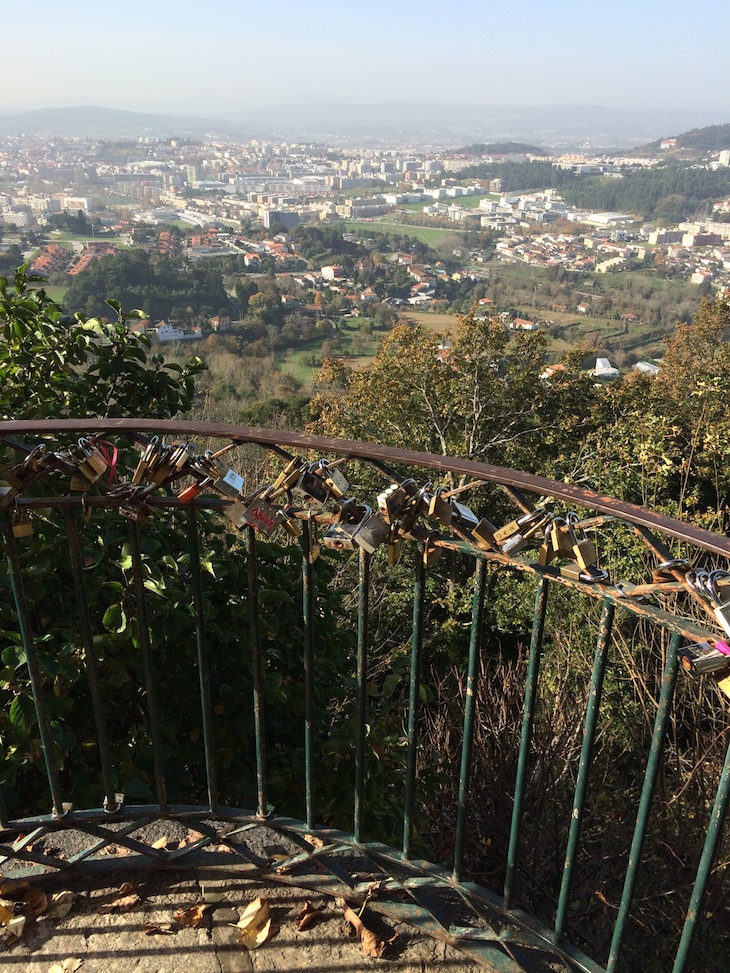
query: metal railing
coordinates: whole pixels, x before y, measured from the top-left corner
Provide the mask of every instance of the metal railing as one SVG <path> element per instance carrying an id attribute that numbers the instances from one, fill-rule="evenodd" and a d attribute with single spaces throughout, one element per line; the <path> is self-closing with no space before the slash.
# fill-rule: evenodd
<path id="1" fill-rule="evenodd" d="M 221 424 L 106 419 L 0 422 L 0 436 L 16 462 L 8 462 L 0 500 L 6 579 L 2 617 L 16 616 L 19 638 L 15 657 L 26 670 L 41 747 L 0 778 L 0 864 L 6 872 L 27 876 L 53 869 L 102 869 L 121 864 L 213 866 L 356 898 L 457 946 L 489 968 L 526 972 L 540 955 L 590 973 L 638 968 L 622 953 L 670 727 L 679 670 L 725 674 L 723 632 L 729 632 L 725 576 L 712 559 L 730 557 L 730 539 L 591 491 L 498 467 L 363 443 Z M 570 941 L 572 907 L 609 654 L 618 613 L 667 636 L 656 709 L 630 847 L 621 851 L 623 886 L 601 965 Z M 601 610 L 571 808 L 565 808 L 567 838 L 552 925 L 519 908 L 531 762 L 548 602 L 551 589 L 599 602 Z M 503 885 L 488 890 L 466 876 L 480 659 L 485 651 L 485 591 L 493 571 L 508 571 L 537 581 L 508 839 L 497 852 L 503 864 Z M 425 845 L 417 824 L 424 797 L 419 795 L 419 738 L 423 710 L 421 680 L 428 577 L 436 554 L 446 551 L 473 560 L 474 588 L 464 687 L 461 755 L 453 811 L 454 841 L 448 868 L 414 857 Z M 394 776 L 402 785 L 402 843 L 398 850 L 368 835 L 368 732 L 376 713 L 367 684 L 380 647 L 371 643 L 371 569 L 380 568 L 379 542 L 396 556 L 402 540 L 415 546 L 414 583 L 404 769 Z M 316 663 L 320 645 L 315 526 L 357 555 L 354 671 L 336 674 L 351 687 L 354 704 L 352 826 L 350 832 L 320 824 L 317 785 L 328 771 L 321 749 Z M 118 509 L 126 516 L 126 593 L 135 613 L 130 651 L 139 651 L 140 693 L 147 711 L 142 732 L 139 713 L 130 716 L 129 735 L 147 735 L 151 755 L 150 800 L 136 804 L 119 791 L 120 768 L 109 738 L 108 713 L 114 689 L 104 683 L 107 663 L 100 655 L 100 633 L 113 627 L 115 617 L 96 618 L 88 588 L 97 564 L 85 555 L 78 515 Z M 197 667 L 205 799 L 177 803 L 168 797 L 169 730 L 165 729 L 160 697 L 175 692 L 160 670 L 150 621 L 149 600 L 162 581 L 150 578 L 155 553 L 146 550 L 144 521 L 150 512 L 185 519 L 169 536 L 184 544 L 185 578 L 171 560 L 168 579 L 193 620 L 179 654 Z M 227 516 L 241 528 L 243 540 L 231 553 L 246 563 L 235 590 L 245 601 L 250 631 L 236 634 L 246 644 L 252 696 L 234 705 L 251 711 L 253 754 L 245 742 L 225 760 L 251 769 L 255 807 L 229 806 L 220 774 L 219 716 L 211 695 L 222 653 L 210 647 L 204 564 L 212 527 L 206 511 Z M 267 641 L 260 632 L 261 600 L 267 595 L 259 561 L 263 549 L 267 559 L 295 556 L 301 564 L 300 619 L 302 678 L 303 817 L 287 817 L 270 808 L 271 781 L 267 766 L 278 743 L 267 721 Z M 94 808 L 74 808 L 64 801 L 78 741 L 59 744 L 56 692 L 73 694 L 53 660 L 65 658 L 64 637 L 84 664 L 96 738 L 83 743 L 96 751 L 104 805 Z M 720 841 L 730 786 L 730 750 L 722 767 L 673 965 L 674 973 L 690 969 L 690 951 Z M 35 550 L 20 547 L 34 513 L 58 531 L 61 517 L 68 564 L 58 564 L 58 581 L 33 594 Z M 621 532 L 628 559 L 652 578 L 620 583 L 602 568 L 586 532 L 614 527 Z M 516 521 L 500 528 L 464 506 L 465 493 L 497 487 L 520 512 Z M 146 823 L 160 819 L 179 821 L 194 832 L 193 839 L 174 849 L 154 846 L 139 836 Z M 226 474 L 214 455 L 187 448 L 193 437 L 242 447 L 247 475 Z M 349 502 L 327 463 L 303 463 L 314 454 L 348 460 L 366 484 Z M 286 854 L 268 857 L 248 839 L 259 828 L 290 841 Z M 68 605 L 63 639 L 44 616 L 44 599 Z M 291 537 L 287 548 L 262 548 L 258 533 L 284 525 Z M 47 842 L 65 832 L 83 835 L 82 847 L 59 854 Z M 376 493 L 375 475 L 390 483 L 374 516 L 361 502 Z M 35 788 L 41 754 L 51 800 L 43 809 Z M 404 479 L 416 469 L 442 479 L 442 491 Z M 20 689 L 6 673 L 5 702 L 21 710 Z M 215 632 L 225 631 L 226 621 L 216 608 Z M 683 544 L 688 558 L 676 558 L 671 545 Z M 2 792 L 14 794 L 13 816 Z M 177 437 L 177 446 L 164 447 L 165 436 Z"/>

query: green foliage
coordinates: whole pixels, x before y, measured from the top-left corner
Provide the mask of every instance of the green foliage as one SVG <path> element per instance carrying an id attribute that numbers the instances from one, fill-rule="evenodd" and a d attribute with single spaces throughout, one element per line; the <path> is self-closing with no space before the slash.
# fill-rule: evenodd
<path id="1" fill-rule="evenodd" d="M 82 210 L 78 210 L 75 214 L 67 211 L 63 213 L 52 214 L 48 218 L 48 225 L 51 230 L 56 229 L 79 235 L 92 236 L 93 233 L 91 224 Z"/>
<path id="2" fill-rule="evenodd" d="M 64 297 L 65 308 L 70 311 L 82 311 L 90 315 L 103 316 L 107 299 L 112 295 L 125 306 L 141 308 L 149 318 L 155 321 L 169 316 L 173 307 L 192 307 L 194 315 L 200 315 L 204 307 L 216 308 L 229 306 L 220 269 L 204 261 L 190 264 L 182 257 L 151 256 L 143 249 L 133 249 L 104 257 L 94 262 L 85 270 L 74 277 Z"/>

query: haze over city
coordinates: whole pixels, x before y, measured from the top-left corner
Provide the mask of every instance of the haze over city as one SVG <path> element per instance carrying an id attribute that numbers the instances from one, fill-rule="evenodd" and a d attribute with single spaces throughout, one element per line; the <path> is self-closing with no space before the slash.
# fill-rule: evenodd
<path id="1" fill-rule="evenodd" d="M 696 3 L 617 0 L 609 8 L 567 0 L 549 5 L 528 0 L 501 5 L 459 0 L 447 5 L 427 0 L 416 8 L 383 2 L 347 4 L 316 0 L 306 3 L 257 3 L 221 0 L 205 3 L 129 0 L 122 6 L 108 2 L 39 0 L 33 7 L 32 22 L 20 19 L 6 39 L 0 71 L 0 112 L 11 113 L 41 108 L 88 105 L 148 112 L 218 115 L 266 106 L 335 101 L 354 105 L 399 102 L 497 106 L 558 105 L 599 105 L 614 109 L 729 112 L 730 94 L 726 76 L 726 54 L 730 40 L 730 7 L 722 0 L 700 0 Z"/>

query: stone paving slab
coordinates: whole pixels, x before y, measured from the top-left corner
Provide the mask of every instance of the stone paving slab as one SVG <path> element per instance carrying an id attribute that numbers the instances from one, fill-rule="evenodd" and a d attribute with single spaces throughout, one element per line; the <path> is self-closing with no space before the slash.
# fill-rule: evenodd
<path id="1" fill-rule="evenodd" d="M 5 973 L 47 973 L 53 965 L 69 958 L 83 961 L 78 973 L 284 973 L 354 973 L 379 970 L 401 973 L 473 973 L 481 967 L 457 951 L 402 924 L 392 923 L 399 936 L 387 958 L 364 957 L 360 943 L 350 935 L 350 926 L 331 898 L 293 887 L 235 879 L 198 879 L 178 873 L 154 873 L 143 876 L 122 876 L 139 885 L 136 892 L 140 899 L 127 911 L 101 911 L 117 898 L 119 886 L 77 890 L 72 881 L 67 887 L 78 892 L 70 913 L 62 919 L 40 918 L 28 921 L 22 938 L 8 948 L 0 944 L 0 968 Z M 240 942 L 240 933 L 233 926 L 248 903 L 260 895 L 268 898 L 275 932 L 267 942 L 250 953 Z M 168 925 L 179 908 L 209 903 L 206 924 L 198 928 L 178 927 L 171 935 L 147 935 L 144 928 L 150 924 Z M 323 921 L 299 933 L 293 919 L 308 899 L 325 908 Z"/>

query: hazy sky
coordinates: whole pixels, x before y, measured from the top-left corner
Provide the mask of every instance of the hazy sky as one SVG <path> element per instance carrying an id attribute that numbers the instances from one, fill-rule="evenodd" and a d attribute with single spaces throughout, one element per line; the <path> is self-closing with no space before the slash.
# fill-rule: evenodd
<path id="1" fill-rule="evenodd" d="M 730 0 L 530 0 L 397 3 L 392 0 L 286 0 L 37 0 L 23 11 L 16 4 L 12 16 L 5 4 L 0 62 L 0 112 L 52 106 L 88 105 L 176 113 L 212 114 L 261 105 L 333 100 L 352 102 L 415 101 L 498 105 L 583 104 L 642 109 L 672 108 L 726 111 L 730 117 Z"/>

